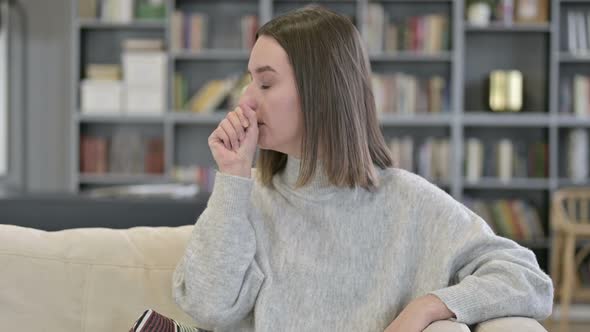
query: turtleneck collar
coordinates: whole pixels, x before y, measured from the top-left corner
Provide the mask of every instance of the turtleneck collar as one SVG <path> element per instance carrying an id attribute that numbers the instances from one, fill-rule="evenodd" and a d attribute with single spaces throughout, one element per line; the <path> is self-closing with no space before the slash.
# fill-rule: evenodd
<path id="1" fill-rule="evenodd" d="M 305 186 L 297 188 L 296 185 L 300 172 L 301 160 L 289 154 L 285 168 L 275 176 L 274 183 L 280 187 L 283 187 L 295 194 L 308 199 L 328 199 L 339 193 L 349 192 L 350 193 L 356 190 L 349 188 L 337 187 L 330 182 L 322 162 L 318 160 L 315 173 L 310 180 Z"/>

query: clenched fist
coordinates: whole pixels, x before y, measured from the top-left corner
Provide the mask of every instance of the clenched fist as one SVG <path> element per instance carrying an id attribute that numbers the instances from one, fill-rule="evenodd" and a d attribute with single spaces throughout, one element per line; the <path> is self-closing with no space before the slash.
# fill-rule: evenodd
<path id="1" fill-rule="evenodd" d="M 208 144 L 211 150 L 220 172 L 232 175 L 246 177 L 250 178 L 251 169 L 257 146 L 259 133 L 256 112 L 246 103 L 241 103 L 233 111 L 229 112 L 227 116 L 221 121 L 219 125 L 208 138 Z"/>

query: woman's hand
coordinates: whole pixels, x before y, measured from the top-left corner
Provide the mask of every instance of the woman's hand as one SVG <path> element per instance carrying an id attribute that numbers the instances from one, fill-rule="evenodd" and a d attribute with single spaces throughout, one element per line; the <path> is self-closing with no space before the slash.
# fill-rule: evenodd
<path id="1" fill-rule="evenodd" d="M 436 321 L 452 318 L 454 315 L 439 298 L 432 294 L 428 294 L 418 298 L 409 303 L 395 319 L 386 329 L 385 332 L 421 332 L 433 322 Z"/>
<path id="2" fill-rule="evenodd" d="M 250 177 L 252 164 L 258 141 L 258 126 L 256 113 L 247 103 L 242 103 L 231 112 L 221 121 L 219 125 L 208 138 L 208 144 L 211 150 L 220 172 L 243 177 Z"/>

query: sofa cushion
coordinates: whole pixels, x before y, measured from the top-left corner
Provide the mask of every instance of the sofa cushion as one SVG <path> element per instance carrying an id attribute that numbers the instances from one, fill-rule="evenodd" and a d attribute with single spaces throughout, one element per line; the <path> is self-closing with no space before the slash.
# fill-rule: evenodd
<path id="1" fill-rule="evenodd" d="M 179 227 L 139 227 L 122 230 L 99 228 L 73 229 L 55 232 L 50 232 L 9 225 L 0 225 L 0 268 L 3 281 L 0 285 L 0 319 L 3 323 L 3 330 L 48 331 L 127 331 L 145 309 L 152 308 L 180 322 L 190 325 L 192 320 L 178 308 L 172 299 L 171 288 L 171 277 L 176 264 L 183 253 L 193 227 L 192 225 Z"/>

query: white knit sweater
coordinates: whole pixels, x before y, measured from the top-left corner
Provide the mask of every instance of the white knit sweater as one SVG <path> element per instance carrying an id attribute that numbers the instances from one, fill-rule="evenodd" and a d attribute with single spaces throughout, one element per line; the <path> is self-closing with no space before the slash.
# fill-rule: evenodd
<path id="1" fill-rule="evenodd" d="M 178 305 L 194 319 L 196 326 L 206 330 L 271 332 L 332 331 L 383 332 L 410 301 L 428 293 L 436 294 L 456 315 L 458 321 L 470 324 L 501 316 L 514 315 L 543 319 L 552 312 L 553 287 L 550 279 L 539 267 L 533 252 L 507 239 L 496 236 L 483 220 L 443 191 L 417 175 L 398 169 L 378 169 L 380 184 L 375 192 L 331 186 L 321 166 L 312 182 L 304 188 L 294 189 L 301 161 L 289 156 L 285 170 L 273 178 L 274 188 L 263 187 L 257 180 L 217 173 L 214 188 L 207 207 L 197 221 L 184 256 L 178 265 L 173 278 L 173 294 Z"/>

